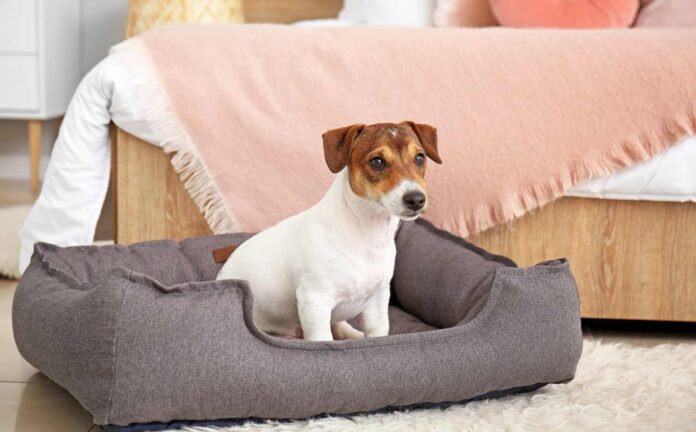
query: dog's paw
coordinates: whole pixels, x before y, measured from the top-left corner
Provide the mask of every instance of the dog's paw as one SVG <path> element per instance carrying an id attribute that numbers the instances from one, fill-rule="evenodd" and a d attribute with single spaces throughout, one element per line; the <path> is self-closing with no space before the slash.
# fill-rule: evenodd
<path id="1" fill-rule="evenodd" d="M 365 336 L 363 332 L 358 330 L 353 327 L 346 321 L 342 321 L 332 325 L 331 329 L 335 340 L 359 340 L 364 338 Z"/>

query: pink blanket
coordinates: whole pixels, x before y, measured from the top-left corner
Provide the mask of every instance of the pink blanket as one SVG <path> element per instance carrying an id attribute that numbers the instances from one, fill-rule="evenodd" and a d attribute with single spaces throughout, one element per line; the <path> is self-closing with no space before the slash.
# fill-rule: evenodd
<path id="1" fill-rule="evenodd" d="M 152 31 L 140 36 L 161 76 L 171 106 L 184 133 L 165 143 L 165 150 L 179 152 L 173 162 L 215 232 L 263 229 L 314 204 L 326 191 L 333 177 L 324 163 L 321 134 L 329 129 L 356 123 L 412 120 L 437 126 L 442 166 L 430 164 L 427 180 L 432 204 L 427 218 L 443 228 L 465 235 L 508 221 L 557 198 L 572 184 L 645 160 L 696 129 L 696 32 L 689 30 L 566 31 L 495 29 L 393 29 L 359 28 L 318 29 L 265 25 L 188 25 Z"/>

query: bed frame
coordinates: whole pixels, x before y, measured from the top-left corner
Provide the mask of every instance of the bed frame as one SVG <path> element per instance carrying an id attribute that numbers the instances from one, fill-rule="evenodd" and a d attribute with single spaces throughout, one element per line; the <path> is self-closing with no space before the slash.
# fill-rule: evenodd
<path id="1" fill-rule="evenodd" d="M 547 259 L 566 257 L 570 260 L 580 291 L 582 316 L 588 318 L 696 321 L 696 204 L 690 203 L 603 200 L 579 198 L 562 198 L 507 225 L 497 227 L 468 239 L 492 252 L 508 256 L 521 265 L 530 265 Z M 115 210 L 116 241 L 123 244 L 160 239 L 177 239 L 210 234 L 210 229 L 170 164 L 170 157 L 161 150 L 118 129 L 114 135 L 113 179 Z"/>
<path id="2" fill-rule="evenodd" d="M 591 318 L 678 321 L 696 321 L 696 203 L 680 203 L 562 198 L 507 225 L 499 226 L 468 239 L 494 253 L 509 256 L 521 265 L 530 265 L 550 258 L 567 257 L 576 276 L 580 293 L 582 317 Z M 160 239 L 177 239 L 210 234 L 209 228 L 170 164 L 170 157 L 161 150 L 117 129 L 113 141 L 113 186 L 115 214 L 115 241 L 123 244 Z M 247 22 L 290 22 L 302 19 L 335 17 L 343 2 L 335 0 L 245 0 Z"/>

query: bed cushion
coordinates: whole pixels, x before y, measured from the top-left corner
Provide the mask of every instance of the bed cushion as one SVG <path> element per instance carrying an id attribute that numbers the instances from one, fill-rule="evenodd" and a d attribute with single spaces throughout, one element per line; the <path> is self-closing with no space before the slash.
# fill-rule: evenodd
<path id="1" fill-rule="evenodd" d="M 683 28 L 692 28 L 696 27 L 696 5 L 693 0 L 656 0 L 643 5 L 636 19 L 635 27 L 660 27 Z"/>
<path id="2" fill-rule="evenodd" d="M 138 423 L 231 418 L 304 418 L 324 414 L 347 414 L 396 407 L 446 403 L 522 390 L 572 379 L 582 346 L 577 291 L 566 261 L 549 261 L 527 269 L 518 268 L 509 260 L 491 255 L 422 221 L 404 224 L 397 235 L 397 259 L 390 312 L 391 335 L 357 341 L 313 342 L 275 338 L 262 333 L 253 325 L 250 289 L 245 281 L 214 281 L 219 268 L 210 254 L 215 249 L 245 240 L 249 234 L 214 235 L 180 242 L 160 241 L 124 246 L 91 246 L 63 248 L 37 243 L 34 256 L 17 289 L 13 306 L 13 328 L 19 352 L 34 366 L 68 391 L 93 415 L 95 423 L 124 426 Z"/>
<path id="3" fill-rule="evenodd" d="M 505 267 L 516 267 L 515 263 L 507 258 L 491 254 L 457 236 L 436 228 L 429 222 L 422 220 L 415 224 L 405 224 L 400 228 L 397 243 L 398 254 L 393 281 L 396 297 L 401 307 L 406 311 L 419 317 L 422 321 L 437 327 L 450 327 L 475 317 L 487 300 L 496 271 Z"/>
<path id="4" fill-rule="evenodd" d="M 603 28 L 625 28 L 630 26 L 634 20 L 639 7 L 639 0 L 602 0 L 601 6 L 592 0 L 527 0 L 523 2 L 516 0 L 491 0 L 491 5 L 494 15 L 502 25 L 512 27 L 568 28 L 592 29 Z"/>

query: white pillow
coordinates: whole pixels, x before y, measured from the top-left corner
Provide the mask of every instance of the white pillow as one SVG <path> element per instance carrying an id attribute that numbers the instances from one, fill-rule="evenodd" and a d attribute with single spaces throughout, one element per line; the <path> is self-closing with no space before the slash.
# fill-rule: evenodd
<path id="1" fill-rule="evenodd" d="M 342 21 L 347 21 L 356 25 L 364 25 L 367 20 L 367 8 L 368 0 L 344 0 L 342 10 L 339 12 L 338 19 Z"/>
<path id="2" fill-rule="evenodd" d="M 435 9 L 435 0 L 344 0 L 344 5 L 337 18 L 342 21 L 347 21 L 357 25 L 390 26 L 415 26 L 419 27 L 432 26 L 434 7 Z"/>
<path id="3" fill-rule="evenodd" d="M 370 0 L 367 2 L 367 25 L 380 26 L 404 26 L 427 27 L 433 25 L 433 14 L 435 6 L 435 0 Z"/>

